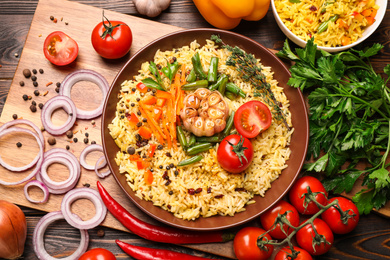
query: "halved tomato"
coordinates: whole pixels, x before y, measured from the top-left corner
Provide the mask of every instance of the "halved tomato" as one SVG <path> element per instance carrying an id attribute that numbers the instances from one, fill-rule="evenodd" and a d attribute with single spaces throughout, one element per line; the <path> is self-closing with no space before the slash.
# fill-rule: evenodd
<path id="1" fill-rule="evenodd" d="M 254 100 L 246 103 L 240 106 L 236 112 L 234 118 L 234 123 L 235 127 L 239 133 L 243 136 L 247 138 L 253 138 L 270 127 L 272 120 L 272 116 L 270 111 L 268 107 L 260 101 Z"/>
<path id="2" fill-rule="evenodd" d="M 62 66 L 67 65 L 74 61 L 77 57 L 79 48 L 77 42 L 71 38 L 71 37 L 60 31 L 55 31 L 48 35 L 44 42 L 43 50 L 46 58 L 52 63 L 56 65 Z"/>

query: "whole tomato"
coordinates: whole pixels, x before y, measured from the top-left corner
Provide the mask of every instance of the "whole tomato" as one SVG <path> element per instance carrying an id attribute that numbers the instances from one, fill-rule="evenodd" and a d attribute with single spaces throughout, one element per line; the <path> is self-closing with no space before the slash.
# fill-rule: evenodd
<path id="1" fill-rule="evenodd" d="M 297 210 L 289 203 L 283 200 L 281 200 L 272 207 L 264 213 L 260 215 L 260 221 L 263 228 L 267 230 L 270 230 L 279 214 L 281 215 L 288 211 L 289 211 L 286 216 L 287 220 L 289 221 L 292 226 L 297 227 L 299 224 L 299 214 Z M 281 224 L 277 224 L 275 229 L 269 232 L 272 237 L 276 239 L 283 239 L 287 237 L 287 234 L 289 234 L 294 230 L 286 225 L 283 225 L 283 232 L 280 225 Z"/>
<path id="2" fill-rule="evenodd" d="M 289 199 L 292 205 L 297 209 L 299 213 L 306 215 L 312 215 L 318 212 L 319 210 L 318 206 L 312 201 L 307 204 L 305 201 L 306 196 L 302 196 L 308 192 L 307 187 L 309 187 L 312 192 L 321 192 L 316 195 L 315 198 L 317 202 L 325 206 L 328 202 L 327 197 L 327 193 L 323 185 L 319 180 L 314 177 L 309 176 L 305 176 L 300 178 L 295 182 L 293 186 L 289 192 Z"/>
<path id="3" fill-rule="evenodd" d="M 297 231 L 296 237 L 298 245 L 312 255 L 320 255 L 324 254 L 329 251 L 334 241 L 334 236 L 331 230 L 327 224 L 323 220 L 316 218 L 313 222 L 313 226 L 310 223 L 306 225 L 301 229 Z M 314 226 L 315 229 L 318 235 L 315 234 L 313 227 Z M 320 241 L 320 237 L 322 238 Z M 314 240 L 314 245 L 313 243 Z"/>
<path id="4" fill-rule="evenodd" d="M 95 26 L 92 32 L 91 39 L 92 44 L 96 52 L 101 56 L 108 59 L 117 59 L 122 57 L 128 53 L 131 47 L 133 38 L 131 29 L 128 25 L 120 21 L 110 21 L 103 15 L 106 20 L 101 22 Z"/>
<path id="5" fill-rule="evenodd" d="M 226 137 L 222 140 L 218 148 L 217 153 L 217 159 L 221 167 L 227 171 L 231 173 L 239 173 L 243 171 L 248 168 L 251 163 L 253 159 L 254 154 L 252 145 L 249 139 L 236 134 L 234 134 Z"/>
<path id="6" fill-rule="evenodd" d="M 350 200 L 346 198 L 342 197 L 334 197 L 329 200 L 329 204 L 337 199 L 341 210 L 345 212 L 348 211 L 349 216 L 350 215 L 354 217 L 345 217 L 345 224 L 341 218 L 340 212 L 333 206 L 328 209 L 322 213 L 321 217 L 328 225 L 333 232 L 337 234 L 345 234 L 350 232 L 357 226 L 359 219 L 359 212 L 356 205 Z"/>
<path id="7" fill-rule="evenodd" d="M 116 260 L 116 258 L 114 254 L 107 250 L 103 248 L 94 248 L 84 253 L 78 260 Z"/>
<path id="8" fill-rule="evenodd" d="M 284 247 L 275 255 L 275 259 L 273 260 L 283 260 L 292 259 L 291 256 L 292 252 L 290 248 L 288 247 Z M 311 255 L 305 250 L 301 248 L 294 246 L 294 250 L 298 253 L 295 259 L 293 260 L 311 260 L 313 259 Z"/>
<path id="9" fill-rule="evenodd" d="M 235 237 L 233 242 L 234 246 L 234 250 L 236 257 L 240 260 L 261 260 L 268 259 L 272 255 L 273 249 L 273 245 L 266 245 L 267 251 L 260 249 L 257 245 L 257 241 L 260 235 L 264 234 L 266 231 L 260 228 L 256 227 L 245 227 L 238 232 Z M 271 240 L 271 236 L 267 234 L 264 235 L 268 240 Z M 262 239 L 265 240 L 265 238 Z"/>

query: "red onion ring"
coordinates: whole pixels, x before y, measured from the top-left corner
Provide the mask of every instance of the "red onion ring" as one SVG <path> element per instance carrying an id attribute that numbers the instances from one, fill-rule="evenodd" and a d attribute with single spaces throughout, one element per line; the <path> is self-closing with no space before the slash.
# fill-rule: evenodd
<path id="1" fill-rule="evenodd" d="M 80 229 L 90 229 L 95 227 L 99 225 L 104 219 L 107 213 L 107 209 L 102 200 L 99 194 L 96 190 L 89 188 L 75 188 L 77 189 L 70 190 L 63 198 L 61 205 L 61 211 L 64 217 L 69 224 L 74 227 Z M 71 206 L 74 201 L 82 198 L 89 199 L 93 203 L 95 207 L 96 212 L 95 216 L 88 220 L 84 221 L 74 216 L 71 211 Z"/>
<path id="2" fill-rule="evenodd" d="M 47 132 L 53 135 L 60 135 L 64 133 L 70 129 L 74 124 L 76 120 L 76 109 L 75 105 L 72 100 L 68 97 L 64 96 L 55 96 L 48 100 L 45 104 L 42 110 L 41 116 L 41 120 L 44 127 Z M 63 108 L 68 115 L 68 119 L 64 124 L 60 126 L 56 126 L 52 123 L 51 118 L 54 111 L 59 108 Z"/>
<path id="3" fill-rule="evenodd" d="M 55 211 L 47 214 L 40 219 L 35 228 L 33 234 L 33 241 L 34 251 L 38 258 L 43 260 L 71 260 L 78 259 L 81 255 L 85 253 L 88 247 L 89 239 L 89 235 L 87 230 L 80 230 L 81 237 L 79 246 L 73 254 L 64 258 L 56 258 L 49 255 L 45 249 L 44 244 L 44 235 L 47 228 L 50 224 L 56 221 L 64 218 L 63 214 L 59 211 Z"/>
<path id="4" fill-rule="evenodd" d="M 99 172 L 99 169 L 104 168 L 107 163 L 107 161 L 106 161 L 104 156 L 103 156 L 101 157 L 97 160 L 97 161 L 95 165 L 95 170 L 94 168 L 96 175 L 100 178 L 104 178 L 108 176 L 111 172 L 112 171 L 108 170 L 104 172 Z M 101 166 L 100 163 L 101 163 L 103 162 L 103 163 Z"/>
<path id="5" fill-rule="evenodd" d="M 44 153 L 44 157 L 45 159 L 41 167 L 41 172 L 36 177 L 47 186 L 50 193 L 55 194 L 61 194 L 65 193 L 75 187 L 80 177 L 81 173 L 80 165 L 75 155 L 65 149 L 61 148 L 54 148 Z M 48 166 L 54 163 L 59 163 L 64 165 L 68 168 L 69 172 L 69 178 L 63 181 L 58 182 L 51 180 L 47 173 Z"/>
<path id="6" fill-rule="evenodd" d="M 49 197 L 49 191 L 47 187 L 41 182 L 37 180 L 30 180 L 24 187 L 24 193 L 27 200 L 33 203 L 46 203 Z M 28 193 L 28 188 L 32 186 L 35 186 L 39 188 L 43 191 L 44 195 L 43 199 L 39 201 L 31 198 Z"/>
<path id="7" fill-rule="evenodd" d="M 63 96 L 71 97 L 71 89 L 77 82 L 82 81 L 89 81 L 94 83 L 100 88 L 103 93 L 103 98 L 101 103 L 97 109 L 89 111 L 83 110 L 76 108 L 77 112 L 77 118 L 82 119 L 89 119 L 97 117 L 101 115 L 103 110 L 105 96 L 106 96 L 109 89 L 109 85 L 106 79 L 100 74 L 92 70 L 81 69 L 68 74 L 65 78 L 61 84 L 61 86 L 59 94 Z"/>
<path id="8" fill-rule="evenodd" d="M 43 135 L 41 131 L 35 124 L 30 121 L 23 119 L 16 119 L 18 120 L 10 121 L 6 123 L 0 127 L 0 137 L 2 137 L 1 132 L 18 124 L 24 124 L 29 126 L 33 128 L 37 134 L 42 144 L 43 150 L 45 146 L 44 142 L 44 138 Z M 40 156 L 39 157 L 39 153 L 30 163 L 24 166 L 19 167 L 11 166 L 3 161 L 2 161 L 0 156 L 0 165 L 9 170 L 15 172 L 19 172 L 24 171 L 31 168 L 32 167 L 36 164 Z"/>
<path id="9" fill-rule="evenodd" d="M 97 144 L 92 144 L 90 145 L 85 147 L 80 154 L 79 160 L 82 167 L 83 166 L 85 169 L 89 170 L 93 170 L 95 169 L 95 165 L 91 165 L 86 162 L 86 158 L 88 154 L 94 151 L 98 151 L 103 152 L 103 148 L 101 145 Z M 105 164 L 100 167 L 105 167 Z"/>
<path id="10" fill-rule="evenodd" d="M 30 134 L 35 138 L 39 146 L 39 152 L 38 156 L 39 158 L 35 165 L 35 167 L 28 176 L 18 181 L 14 182 L 8 182 L 1 180 L 0 179 L 0 184 L 5 185 L 17 185 L 28 181 L 34 177 L 40 169 L 40 167 L 43 161 L 43 145 L 40 140 L 39 136 L 30 130 L 22 128 L 16 127 L 11 127 L 0 132 L 0 137 L 7 134 L 21 132 L 25 133 Z M 5 167 L 6 168 L 12 171 L 13 171 L 14 167 L 16 169 L 20 169 L 17 167 L 15 167 L 10 166 L 3 161 L 0 156 L 0 165 L 5 166 L 3 165 L 7 165 L 9 168 Z"/>

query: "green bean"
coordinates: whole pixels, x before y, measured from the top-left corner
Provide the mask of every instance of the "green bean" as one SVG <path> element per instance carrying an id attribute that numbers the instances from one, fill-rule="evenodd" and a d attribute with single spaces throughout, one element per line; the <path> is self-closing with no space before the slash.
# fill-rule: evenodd
<path id="1" fill-rule="evenodd" d="M 218 64 L 219 58 L 217 57 L 211 57 L 209 69 L 207 77 L 207 80 L 212 83 L 215 83 L 217 80 L 218 68 Z"/>
<path id="2" fill-rule="evenodd" d="M 235 111 L 232 111 L 230 116 L 227 121 L 226 124 L 225 128 L 222 133 L 223 137 L 225 137 L 229 135 L 231 131 L 232 127 L 233 129 L 234 121 Z"/>
<path id="3" fill-rule="evenodd" d="M 180 144 L 184 150 L 186 150 L 188 146 L 187 140 L 183 130 L 181 126 L 177 126 L 176 128 L 177 130 L 177 134 Z"/>
<path id="4" fill-rule="evenodd" d="M 208 81 L 206 80 L 199 80 L 194 82 L 188 83 L 186 84 L 181 87 L 182 90 L 194 90 L 200 88 L 207 88 L 208 86 Z"/>
<path id="5" fill-rule="evenodd" d="M 231 92 L 237 95 L 239 95 L 243 98 L 247 97 L 246 96 L 245 92 L 240 88 L 238 86 L 231 82 L 228 82 L 226 86 L 226 90 Z"/>
<path id="6" fill-rule="evenodd" d="M 204 157 L 200 155 L 195 155 L 197 156 L 194 156 L 190 158 L 180 161 L 177 165 L 178 167 L 183 166 L 189 165 L 194 163 L 198 162 L 204 158 Z"/>
<path id="7" fill-rule="evenodd" d="M 159 90 L 166 91 L 166 89 L 164 88 L 157 82 L 151 78 L 146 78 L 142 80 L 142 84 L 143 83 L 149 88 L 157 89 Z"/>
<path id="8" fill-rule="evenodd" d="M 160 86 L 165 89 L 163 82 L 161 78 L 161 76 L 157 68 L 156 64 L 152 61 L 151 61 L 149 65 L 149 69 L 150 71 L 153 75 Z"/>
<path id="9" fill-rule="evenodd" d="M 227 79 L 228 78 L 227 75 L 223 74 L 221 75 L 220 75 L 217 81 L 217 82 L 210 86 L 209 85 L 209 90 L 214 91 L 212 90 L 217 90 L 222 82 L 226 79 L 225 78 Z"/>
<path id="10" fill-rule="evenodd" d="M 334 22 L 338 19 L 338 15 L 333 15 L 335 16 L 332 16 L 329 20 L 324 22 L 319 25 L 317 32 L 319 34 L 327 30 L 329 22 Z"/>
<path id="11" fill-rule="evenodd" d="M 196 81 L 196 74 L 194 69 L 192 69 L 186 79 L 187 82 L 192 82 Z"/>
<path id="12" fill-rule="evenodd" d="M 188 143 L 188 147 L 192 147 L 196 142 L 196 136 L 192 134 L 191 133 Z"/>
<path id="13" fill-rule="evenodd" d="M 237 99 L 237 95 L 229 91 L 225 91 L 225 95 L 228 99 L 232 100 L 232 101 Z"/>
<path id="14" fill-rule="evenodd" d="M 187 149 L 187 154 L 190 155 L 195 155 L 202 152 L 209 150 L 212 146 L 212 144 L 210 143 L 202 143 L 193 146 Z"/>
<path id="15" fill-rule="evenodd" d="M 207 79 L 207 76 L 203 70 L 202 63 L 201 65 L 200 57 L 198 52 L 196 52 L 191 59 L 193 66 L 194 69 L 196 74 L 199 78 L 199 79 L 204 80 L 202 79 Z"/>
<path id="16" fill-rule="evenodd" d="M 200 143 L 214 143 L 219 142 L 221 141 L 219 136 L 217 135 L 213 135 L 215 136 L 203 137 L 196 137 L 196 141 Z"/>
<path id="17" fill-rule="evenodd" d="M 226 86 L 228 82 L 228 77 L 225 77 L 222 81 L 220 85 L 218 87 L 218 91 L 222 94 L 220 95 L 224 96 L 226 90 Z"/>
<path id="18" fill-rule="evenodd" d="M 171 82 L 174 76 L 177 72 L 179 70 L 180 64 L 176 61 L 172 63 L 170 63 L 166 66 L 168 67 L 164 67 L 160 70 L 167 76 Z"/>

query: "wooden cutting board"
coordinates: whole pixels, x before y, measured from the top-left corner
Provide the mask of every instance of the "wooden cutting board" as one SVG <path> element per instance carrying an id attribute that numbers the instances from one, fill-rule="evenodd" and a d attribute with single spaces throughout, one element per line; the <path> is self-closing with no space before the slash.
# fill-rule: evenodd
<path id="1" fill-rule="evenodd" d="M 101 58 L 94 50 L 91 44 L 90 35 L 95 25 L 102 20 L 102 9 L 64 0 L 40 0 L 37 7 L 25 44 L 0 120 L 0 125 L 12 120 L 15 113 L 19 118 L 28 119 L 41 128 L 40 109 L 33 113 L 30 109 L 31 102 L 44 103 L 50 98 L 56 95 L 55 89 L 57 82 L 61 82 L 69 73 L 78 69 L 92 69 L 102 74 L 110 84 L 120 69 L 125 63 L 136 51 L 157 38 L 175 31 L 182 30 L 181 28 L 106 10 L 104 14 L 109 20 L 119 20 L 125 22 L 131 27 L 133 35 L 133 43 L 129 55 L 119 60 L 112 61 Z M 45 37 L 53 31 L 62 31 L 77 41 L 79 48 L 79 54 L 76 61 L 68 66 L 62 67 L 54 66 L 44 57 L 42 49 Z M 8 135 L 0 139 L 0 155 L 2 159 L 12 165 L 21 166 L 33 160 L 39 150 L 34 137 L 16 135 Z M 52 146 L 46 142 L 46 150 L 59 147 L 64 149 L 68 144 L 71 150 L 77 158 L 87 145 L 83 141 L 87 132 L 89 141 L 95 141 L 101 145 L 101 121 L 99 117 L 93 120 L 78 120 L 73 128 L 74 136 L 78 139 L 77 143 L 63 135 L 56 137 L 56 144 Z M 63 195 L 50 195 L 49 202 L 42 204 L 34 204 L 26 200 L 22 185 L 7 187 L 0 184 L 0 198 L 21 205 L 49 212 L 60 210 Z M 88 110 L 96 108 L 102 100 L 102 96 L 97 86 L 87 82 L 75 84 L 72 93 L 72 98 L 75 102 L 77 107 Z M 160 223 L 149 217 L 132 204 L 117 184 L 112 175 L 103 180 L 100 180 L 109 193 L 134 215 L 148 222 L 159 225 Z M 232 243 L 215 244 L 189 245 L 189 247 L 227 257 L 234 258 Z M 87 200 L 82 199 L 75 202 L 72 207 L 74 212 L 84 219 L 88 219 L 94 215 L 94 205 Z M 95 190 L 98 178 L 94 172 L 82 169 L 81 177 L 77 185 L 78 188 L 88 184 Z M 66 167 L 61 165 L 54 165 L 49 167 L 49 176 L 56 181 L 66 180 L 69 173 Z M 10 173 L 0 166 L 0 179 L 8 181 L 19 180 L 29 173 Z M 128 231 L 109 213 L 102 225 L 124 231 Z M 36 75 L 38 86 L 34 88 L 32 78 L 26 79 L 23 75 L 23 69 L 38 70 Z M 66 114 L 62 111 L 56 111 L 53 116 L 53 120 L 57 125 L 66 118 Z M 32 187 L 28 193 L 34 198 L 38 199 L 42 197 L 42 192 Z M 101 154 L 94 152 L 88 158 L 89 163 L 96 161 Z M 31 96 L 31 100 L 25 101 L 21 97 L 25 94 Z M 50 136 L 47 132 L 43 132 L 46 141 Z M 16 147 L 16 142 L 21 142 L 23 147 Z M 20 80 L 25 82 L 23 88 L 19 84 Z M 33 95 L 35 90 L 41 93 L 37 96 Z M 58 21 L 50 20 L 51 16 Z M 39 69 L 43 69 L 43 73 L 39 73 Z"/>

